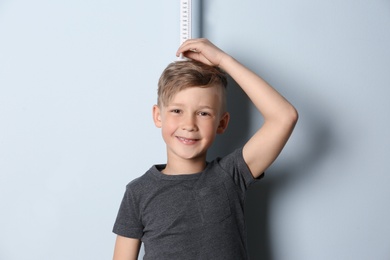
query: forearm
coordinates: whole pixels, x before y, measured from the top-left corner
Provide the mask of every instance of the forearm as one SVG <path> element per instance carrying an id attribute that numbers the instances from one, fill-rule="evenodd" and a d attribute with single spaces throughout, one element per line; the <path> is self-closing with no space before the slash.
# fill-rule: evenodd
<path id="1" fill-rule="evenodd" d="M 114 252 L 113 260 L 137 260 L 138 258 L 141 242 L 140 240 L 136 239 L 129 238 L 121 236 L 118 235 L 116 240 Z"/>

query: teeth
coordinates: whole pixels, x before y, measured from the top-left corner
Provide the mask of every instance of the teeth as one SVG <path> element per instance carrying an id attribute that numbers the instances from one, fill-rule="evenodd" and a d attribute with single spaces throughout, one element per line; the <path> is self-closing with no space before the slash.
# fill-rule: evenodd
<path id="1" fill-rule="evenodd" d="M 198 139 L 189 139 L 181 137 L 178 137 L 178 139 L 184 142 L 194 142 Z"/>

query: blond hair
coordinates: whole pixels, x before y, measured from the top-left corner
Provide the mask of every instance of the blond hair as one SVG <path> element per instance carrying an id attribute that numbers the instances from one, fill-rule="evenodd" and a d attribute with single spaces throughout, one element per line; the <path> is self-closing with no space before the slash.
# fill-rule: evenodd
<path id="1" fill-rule="evenodd" d="M 158 98 L 157 102 L 160 107 L 168 104 L 175 94 L 184 89 L 191 87 L 220 87 L 222 96 L 221 105 L 222 110 L 226 111 L 226 94 L 227 80 L 226 75 L 222 70 L 217 67 L 211 66 L 195 61 L 178 61 L 169 64 L 163 72 L 158 83 Z"/>

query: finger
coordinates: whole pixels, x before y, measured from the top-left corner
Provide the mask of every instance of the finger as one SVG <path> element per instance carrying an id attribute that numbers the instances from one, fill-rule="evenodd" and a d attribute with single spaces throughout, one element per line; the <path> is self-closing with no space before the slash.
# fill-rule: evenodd
<path id="1" fill-rule="evenodd" d="M 181 45 L 177 51 L 177 55 L 181 53 L 190 52 L 188 51 L 194 52 L 198 52 L 198 48 L 195 46 L 192 45 L 194 44 L 187 44 L 189 43 Z"/>
<path id="2" fill-rule="evenodd" d="M 180 55 L 178 54 L 183 53 L 189 51 L 197 52 L 201 52 L 201 41 L 198 39 L 190 39 L 188 40 L 187 40 L 181 45 L 177 51 L 177 55 Z"/>
<path id="3" fill-rule="evenodd" d="M 187 55 L 189 53 L 196 53 L 198 54 L 202 52 L 196 48 L 189 48 L 187 49 L 182 49 L 182 50 L 180 49 L 177 51 L 176 56 L 179 56 L 181 54 Z"/>
<path id="4" fill-rule="evenodd" d="M 192 60 L 200 61 L 201 62 L 208 65 L 213 66 L 213 63 L 205 57 L 205 56 L 200 53 L 189 51 L 183 54 L 184 56 Z"/>

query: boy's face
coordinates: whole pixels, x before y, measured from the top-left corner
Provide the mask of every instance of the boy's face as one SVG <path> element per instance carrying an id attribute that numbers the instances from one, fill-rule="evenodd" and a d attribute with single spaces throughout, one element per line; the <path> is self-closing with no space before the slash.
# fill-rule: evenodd
<path id="1" fill-rule="evenodd" d="M 212 144 L 217 134 L 223 133 L 227 126 L 229 119 L 229 114 L 225 112 L 221 111 L 221 90 L 217 87 L 209 87 L 205 88 L 197 87 L 189 87 L 177 93 L 168 104 L 159 106 L 155 105 L 153 108 L 153 117 L 156 126 L 162 129 L 162 135 L 167 147 L 168 158 L 171 160 L 180 159 L 205 159 L 207 150 Z"/>

